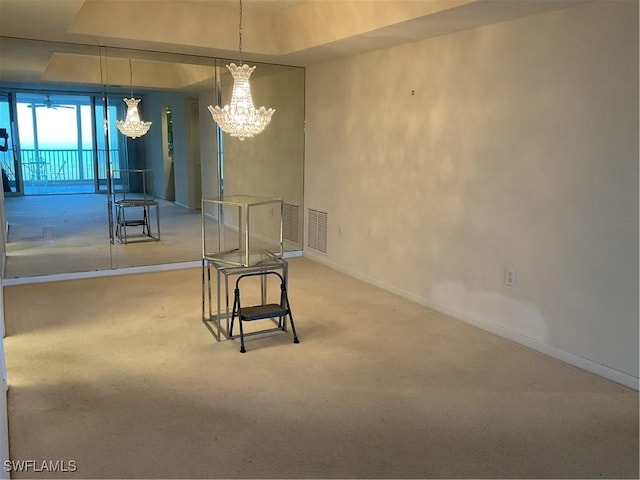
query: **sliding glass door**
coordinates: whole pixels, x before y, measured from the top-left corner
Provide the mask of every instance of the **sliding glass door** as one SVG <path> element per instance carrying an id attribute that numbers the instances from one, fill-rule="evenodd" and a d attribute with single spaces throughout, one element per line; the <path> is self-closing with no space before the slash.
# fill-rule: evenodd
<path id="1" fill-rule="evenodd" d="M 21 183 L 19 180 L 19 170 L 20 166 L 19 157 L 19 148 L 17 142 L 14 104 L 12 100 L 14 95 L 10 93 L 0 93 L 0 166 L 2 170 L 2 179 L 4 194 L 6 196 L 21 194 Z"/>
<path id="2" fill-rule="evenodd" d="M 72 193 L 89 193 L 94 192 L 93 158 L 92 151 L 93 138 L 91 124 L 90 97 L 86 96 L 21 93 L 16 93 L 17 126 L 20 143 L 20 169 L 24 195 Z"/>
<path id="3" fill-rule="evenodd" d="M 106 140 L 104 104 L 101 97 L 92 95 L 17 93 L 15 105 L 18 145 L 13 165 L 10 157 L 3 158 L 3 167 L 6 163 L 9 181 L 15 183 L 13 191 L 27 195 L 87 193 L 107 193 L 108 171 L 127 162 L 126 143 L 117 139 Z M 110 99 L 107 115 L 110 131 L 115 131 L 115 120 L 118 114 L 118 106 L 112 103 L 122 99 Z M 10 103 L 7 98 L 6 109 L 10 113 Z M 107 169 L 107 160 L 111 161 L 111 168 Z"/>
<path id="4" fill-rule="evenodd" d="M 99 193 L 109 193 L 109 178 L 114 170 L 127 169 L 128 161 L 127 143 L 123 140 L 121 135 L 117 135 L 116 120 L 124 115 L 121 105 L 123 97 L 108 97 L 107 116 L 105 116 L 104 98 L 95 96 L 93 100 L 94 110 L 94 146 L 95 191 Z"/>

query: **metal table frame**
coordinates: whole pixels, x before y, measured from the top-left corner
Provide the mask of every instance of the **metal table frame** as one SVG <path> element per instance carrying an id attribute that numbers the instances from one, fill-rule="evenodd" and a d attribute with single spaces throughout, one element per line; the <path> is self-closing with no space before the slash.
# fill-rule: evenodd
<path id="1" fill-rule="evenodd" d="M 225 264 L 214 258 L 203 257 L 202 262 L 202 321 L 217 341 L 232 339 L 236 337 L 230 334 L 230 326 L 231 314 L 229 305 L 230 301 L 229 277 L 249 273 L 258 273 L 272 271 L 281 271 L 284 279 L 285 285 L 288 289 L 288 264 L 286 260 L 276 257 L 269 259 L 248 267 Z M 274 321 L 276 327 L 266 330 L 262 330 L 257 332 L 245 333 L 245 337 L 258 335 L 263 336 L 287 331 L 286 322 L 281 319 Z M 211 285 L 211 270 L 212 266 L 216 271 L 216 287 L 217 313 L 213 313 Z M 263 304 L 267 297 L 267 285 L 263 276 L 261 280 L 262 298 Z M 224 312 L 222 302 L 223 276 L 224 278 Z"/>
<path id="2" fill-rule="evenodd" d="M 153 169 L 112 169 L 111 174 L 109 212 L 112 216 L 110 222 L 110 235 L 112 244 L 116 240 L 120 243 L 125 244 L 135 241 L 160 241 L 160 218 L 159 203 L 154 197 Z M 142 227 L 142 233 L 129 234 L 126 227 Z M 152 227 L 151 214 L 150 209 L 155 207 L 155 233 Z M 126 214 L 129 208 L 129 215 Z"/>
<path id="3" fill-rule="evenodd" d="M 142 237 L 149 240 L 160 241 L 160 225 L 159 204 L 156 200 L 142 199 L 126 199 L 124 200 L 119 200 L 115 202 L 116 210 L 116 228 L 115 235 L 119 242 L 125 244 L 131 242 L 131 238 Z M 126 208 L 142 209 L 142 218 L 138 217 L 126 219 Z M 155 207 L 155 216 L 156 224 L 155 235 L 151 227 L 150 216 L 150 211 L 151 207 Z M 142 227 L 142 234 L 132 235 L 127 235 L 127 227 Z"/>

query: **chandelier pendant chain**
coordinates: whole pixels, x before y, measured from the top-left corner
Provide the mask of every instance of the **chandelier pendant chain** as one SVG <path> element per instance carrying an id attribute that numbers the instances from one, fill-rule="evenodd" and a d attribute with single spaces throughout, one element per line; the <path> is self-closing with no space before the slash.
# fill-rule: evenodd
<path id="1" fill-rule="evenodd" d="M 130 86 L 131 98 L 133 98 L 133 82 L 132 65 L 131 58 L 129 58 L 129 62 L 130 78 Z"/>
<path id="2" fill-rule="evenodd" d="M 240 0 L 240 5 L 239 26 L 239 61 L 241 67 L 243 63 L 242 52 L 242 25 L 243 15 L 242 0 Z"/>

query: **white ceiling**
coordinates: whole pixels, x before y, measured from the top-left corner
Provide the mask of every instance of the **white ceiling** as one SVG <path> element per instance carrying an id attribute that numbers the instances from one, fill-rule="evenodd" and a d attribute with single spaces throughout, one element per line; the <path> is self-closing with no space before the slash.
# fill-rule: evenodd
<path id="1" fill-rule="evenodd" d="M 206 80 L 208 75 L 202 65 L 210 65 L 213 57 L 238 59 L 239 0 L 0 0 L 0 81 L 8 82 L 100 84 L 100 46 L 108 48 L 111 83 L 128 85 L 130 79 L 127 58 L 137 58 L 135 85 L 153 88 L 190 88 Z M 574 5 L 583 0 L 243 0 L 243 60 L 284 65 L 307 66 L 369 51 Z M 175 61 L 150 52 L 159 52 L 197 56 L 202 60 Z M 44 41 L 25 43 L 24 39 Z"/>

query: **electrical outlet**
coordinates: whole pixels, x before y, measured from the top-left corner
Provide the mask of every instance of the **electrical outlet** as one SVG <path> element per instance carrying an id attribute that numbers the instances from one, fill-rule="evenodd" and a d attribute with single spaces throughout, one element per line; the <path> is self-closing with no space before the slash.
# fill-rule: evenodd
<path id="1" fill-rule="evenodd" d="M 505 284 L 512 287 L 516 285 L 517 278 L 517 274 L 516 270 L 511 268 L 507 268 L 505 271 Z"/>

